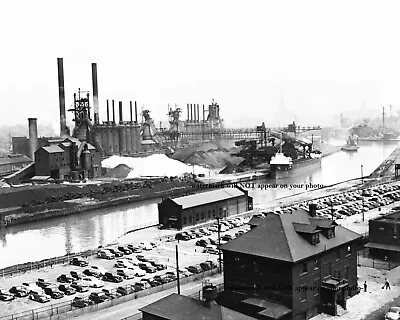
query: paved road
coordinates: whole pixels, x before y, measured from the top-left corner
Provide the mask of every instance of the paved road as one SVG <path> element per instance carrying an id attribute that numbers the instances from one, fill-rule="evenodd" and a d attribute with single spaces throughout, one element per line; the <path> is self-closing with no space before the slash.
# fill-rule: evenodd
<path id="1" fill-rule="evenodd" d="M 176 287 L 157 293 L 144 297 L 126 302 L 106 309 L 94 312 L 82 316 L 74 317 L 74 319 L 79 320 L 90 320 L 94 319 L 99 320 L 117 320 L 140 312 L 138 309 L 158 300 L 172 293 L 177 293 L 177 288 Z M 202 280 L 197 280 L 197 281 L 185 284 L 181 286 L 181 294 L 185 295 L 189 295 L 197 292 L 201 290 Z M 222 275 L 218 274 L 213 277 L 205 277 L 210 280 L 214 285 L 222 283 L 223 279 Z"/>

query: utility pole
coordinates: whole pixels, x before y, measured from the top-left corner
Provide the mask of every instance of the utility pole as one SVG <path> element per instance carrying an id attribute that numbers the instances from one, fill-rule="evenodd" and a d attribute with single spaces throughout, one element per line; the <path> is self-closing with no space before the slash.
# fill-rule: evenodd
<path id="1" fill-rule="evenodd" d="M 221 243 L 220 242 L 220 234 L 221 230 L 220 219 L 221 219 L 218 215 L 217 219 L 218 229 L 218 246 L 220 247 Z M 219 249 L 218 247 L 219 261 L 219 273 L 222 273 L 222 267 L 221 252 L 220 248 Z"/>
<path id="2" fill-rule="evenodd" d="M 176 268 L 177 280 L 177 284 L 178 294 L 180 294 L 180 281 L 179 268 L 178 251 L 178 245 L 176 245 Z"/>
<path id="3" fill-rule="evenodd" d="M 383 131 L 382 133 L 386 132 L 385 131 L 385 108 L 383 105 L 382 110 L 383 110 L 382 117 Z"/>
<path id="4" fill-rule="evenodd" d="M 363 178 L 363 165 L 361 165 L 361 179 L 362 185 L 364 183 Z"/>

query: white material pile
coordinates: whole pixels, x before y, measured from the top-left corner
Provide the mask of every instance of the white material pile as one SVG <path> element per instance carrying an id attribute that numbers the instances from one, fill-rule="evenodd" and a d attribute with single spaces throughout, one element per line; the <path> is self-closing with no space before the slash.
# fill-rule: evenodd
<path id="1" fill-rule="evenodd" d="M 102 166 L 106 168 L 112 169 L 121 164 L 125 164 L 133 170 L 128 174 L 127 179 L 140 177 L 157 176 L 157 177 L 164 176 L 182 176 L 186 173 L 203 174 L 208 175 L 208 168 L 204 168 L 199 166 L 190 166 L 176 160 L 170 158 L 163 154 L 154 154 L 144 158 L 134 157 L 112 156 L 109 158 L 102 161 Z"/>

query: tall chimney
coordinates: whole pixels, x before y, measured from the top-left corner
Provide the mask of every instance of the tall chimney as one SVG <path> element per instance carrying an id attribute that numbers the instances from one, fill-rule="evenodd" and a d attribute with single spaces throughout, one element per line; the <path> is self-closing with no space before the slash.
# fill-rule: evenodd
<path id="1" fill-rule="evenodd" d="M 189 108 L 189 104 L 187 104 L 187 121 L 189 121 L 189 113 L 190 115 Z"/>
<path id="2" fill-rule="evenodd" d="M 135 124 L 139 123 L 138 122 L 137 115 L 137 103 L 135 100 Z"/>
<path id="3" fill-rule="evenodd" d="M 110 120 L 109 117 L 110 116 L 109 111 L 109 100 L 107 100 L 107 124 L 108 124 Z"/>
<path id="4" fill-rule="evenodd" d="M 37 123 L 37 118 L 28 118 L 29 128 L 29 142 L 30 152 L 30 156 L 33 161 L 35 161 L 35 159 L 34 154 L 37 149 L 38 151 L 38 142 Z"/>
<path id="5" fill-rule="evenodd" d="M 119 101 L 119 121 L 121 125 L 123 122 L 123 114 L 122 105 L 122 101 Z"/>
<path id="6" fill-rule="evenodd" d="M 200 122 L 199 108 L 199 104 L 197 104 L 197 122 Z"/>
<path id="7" fill-rule="evenodd" d="M 205 107 L 203 103 L 203 122 L 205 122 Z"/>
<path id="8" fill-rule="evenodd" d="M 92 63 L 92 79 L 93 95 L 94 115 L 94 122 L 95 124 L 99 124 L 99 110 L 98 95 L 98 91 L 97 72 L 97 65 L 96 63 Z"/>
<path id="9" fill-rule="evenodd" d="M 67 130 L 66 121 L 65 98 L 64 83 L 63 58 L 57 58 L 58 72 L 59 97 L 59 101 L 60 123 L 60 136 L 62 136 L 68 134 Z"/>
<path id="10" fill-rule="evenodd" d="M 132 124 L 133 120 L 132 105 L 132 101 L 130 101 L 130 121 Z"/>
<path id="11" fill-rule="evenodd" d="M 190 106 L 190 115 L 191 113 L 190 121 L 193 121 L 193 107 L 191 103 Z"/>
<path id="12" fill-rule="evenodd" d="M 115 111 L 114 104 L 114 100 L 112 100 L 112 105 L 113 119 L 113 124 L 115 124 Z"/>

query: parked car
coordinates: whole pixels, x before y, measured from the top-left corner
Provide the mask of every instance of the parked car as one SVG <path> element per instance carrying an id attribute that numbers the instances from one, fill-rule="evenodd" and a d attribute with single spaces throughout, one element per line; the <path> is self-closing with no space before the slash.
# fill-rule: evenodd
<path id="1" fill-rule="evenodd" d="M 72 283 L 75 279 L 71 276 L 69 276 L 65 274 L 61 274 L 58 278 L 57 276 L 57 281 L 63 283 Z"/>
<path id="2" fill-rule="evenodd" d="M 66 295 L 71 295 L 76 293 L 76 289 L 71 286 L 71 285 L 66 284 L 63 284 L 59 285 L 58 289 Z"/>
<path id="3" fill-rule="evenodd" d="M 0 287 L 0 300 L 3 301 L 10 301 L 16 298 L 15 297 L 15 296 L 9 292 L 4 289 L 1 289 Z"/>
<path id="4" fill-rule="evenodd" d="M 101 276 L 105 274 L 107 272 L 109 272 L 109 270 L 100 266 L 93 265 L 92 267 L 91 265 L 91 269 L 95 270 L 99 272 Z"/>
<path id="5" fill-rule="evenodd" d="M 85 277 L 85 274 L 81 272 L 77 271 L 70 271 L 70 275 L 76 280 L 83 279 L 81 278 Z"/>
<path id="6" fill-rule="evenodd" d="M 49 295 L 51 298 L 55 299 L 59 299 L 64 297 L 64 294 L 56 287 L 58 286 L 47 286 L 49 287 L 45 287 L 44 290 L 45 294 Z"/>
<path id="7" fill-rule="evenodd" d="M 29 299 L 31 299 L 31 300 L 43 303 L 50 301 L 50 299 L 47 295 L 34 292 L 33 292 L 29 294 Z"/>
<path id="8" fill-rule="evenodd" d="M 139 263 L 139 268 L 141 268 L 141 269 L 146 271 L 148 273 L 153 273 L 157 271 L 157 269 L 149 263 L 147 262 L 143 262 Z"/>
<path id="9" fill-rule="evenodd" d="M 121 286 L 116 289 L 116 291 L 122 295 L 127 295 L 135 292 L 135 290 L 132 285 L 131 287 L 130 285 L 128 286 L 123 287 Z"/>
<path id="10" fill-rule="evenodd" d="M 78 292 L 87 292 L 89 287 L 86 282 L 78 280 L 71 283 L 71 287 L 75 289 Z"/>
<path id="11" fill-rule="evenodd" d="M 116 257 L 122 257 L 123 255 L 124 254 L 120 251 L 113 248 L 106 248 L 105 250 L 109 251 L 112 254 Z"/>
<path id="12" fill-rule="evenodd" d="M 186 268 L 189 272 L 191 272 L 195 274 L 203 272 L 203 269 L 199 266 L 201 265 L 193 265 Z"/>
<path id="13" fill-rule="evenodd" d="M 156 281 L 162 283 L 160 284 L 164 284 L 172 281 L 171 278 L 166 275 L 157 275 L 152 278 Z"/>
<path id="14" fill-rule="evenodd" d="M 105 250 L 100 250 L 97 252 L 97 256 L 100 258 L 101 258 L 105 259 L 110 260 L 115 258 L 115 255 L 110 252 L 111 251 Z"/>
<path id="15" fill-rule="evenodd" d="M 14 286 L 10 288 L 9 292 L 13 294 L 16 297 L 24 297 L 28 296 L 29 291 L 28 291 L 26 287 L 20 286 Z"/>
<path id="16" fill-rule="evenodd" d="M 212 234 L 211 233 L 207 228 L 199 228 L 199 229 L 198 231 L 202 233 L 202 234 L 207 236 Z"/>
<path id="17" fill-rule="evenodd" d="M 104 286 L 104 282 L 96 278 L 92 277 L 86 277 L 81 280 L 81 281 L 87 285 L 87 286 L 95 288 L 99 288 Z"/>
<path id="18" fill-rule="evenodd" d="M 210 260 L 208 260 L 204 262 L 209 264 L 211 269 L 218 267 L 217 266 L 217 265 L 214 261 Z"/>
<path id="19" fill-rule="evenodd" d="M 43 288 L 54 285 L 54 283 L 48 281 L 48 280 L 41 278 L 40 278 L 36 281 L 36 285 L 40 287 L 41 288 Z"/>
<path id="20" fill-rule="evenodd" d="M 98 278 L 102 276 L 102 275 L 99 270 L 94 269 L 92 268 L 88 268 L 90 269 L 85 269 L 83 272 L 84 275 L 87 276 L 96 277 Z"/>
<path id="21" fill-rule="evenodd" d="M 129 268 L 133 266 L 128 260 L 117 260 L 115 264 L 114 263 L 114 267 L 119 268 Z"/>
<path id="22" fill-rule="evenodd" d="M 201 239 L 195 242 L 196 246 L 206 247 L 209 243 L 210 242 L 205 239 Z"/>
<path id="23" fill-rule="evenodd" d="M 97 304 L 98 303 L 104 302 L 105 301 L 110 300 L 112 299 L 103 292 L 93 292 L 89 295 L 89 299 L 93 301 L 93 302 Z"/>
<path id="24" fill-rule="evenodd" d="M 124 278 L 125 279 L 133 279 L 135 276 L 134 272 L 130 271 L 132 270 L 117 269 L 116 272 L 116 274 Z"/>
<path id="25" fill-rule="evenodd" d="M 154 248 L 152 244 L 148 242 L 142 242 L 137 246 L 142 249 L 148 251 L 152 250 Z"/>
<path id="26" fill-rule="evenodd" d="M 126 246 L 118 246 L 118 250 L 122 252 L 123 254 L 127 255 L 132 254 L 132 251 Z"/>
<path id="27" fill-rule="evenodd" d="M 110 272 L 106 272 L 102 278 L 103 281 L 114 282 L 114 283 L 118 283 L 123 281 L 123 278 L 120 276 L 114 273 Z"/>
<path id="28" fill-rule="evenodd" d="M 151 286 L 148 282 L 144 282 L 143 281 L 139 282 L 136 282 L 134 285 L 135 292 L 136 291 L 140 291 L 151 288 Z"/>
<path id="29" fill-rule="evenodd" d="M 226 234 L 222 236 L 221 239 L 222 240 L 226 241 L 230 241 L 234 239 L 232 235 L 228 234 Z"/>
<path id="30" fill-rule="evenodd" d="M 79 266 L 81 267 L 85 267 L 89 265 L 89 264 L 88 260 L 81 257 L 74 257 L 70 262 L 71 265 Z"/>
<path id="31" fill-rule="evenodd" d="M 390 320 L 399 320 L 400 318 L 400 307 L 391 307 L 387 313 L 385 315 L 385 319 Z"/>
<path id="32" fill-rule="evenodd" d="M 86 297 L 82 296 L 77 296 L 79 297 L 75 297 L 72 302 L 72 306 L 76 308 L 83 308 L 88 306 L 92 304 L 94 302 Z"/>
<path id="33" fill-rule="evenodd" d="M 22 283 L 22 286 L 25 287 L 28 292 L 28 294 L 33 293 L 44 294 L 43 288 L 38 286 L 36 283 Z"/>
<path id="34" fill-rule="evenodd" d="M 203 271 L 211 270 L 211 268 L 210 264 L 206 262 L 202 262 L 201 264 L 200 262 L 200 267 L 201 267 Z"/>
<path id="35" fill-rule="evenodd" d="M 177 278 L 175 272 L 169 271 L 171 272 L 166 272 L 165 275 L 166 276 L 170 278 L 172 280 L 170 281 L 175 281 Z"/>
<path id="36" fill-rule="evenodd" d="M 219 252 L 216 246 L 212 245 L 208 245 L 204 248 L 203 253 L 214 254 L 219 254 Z"/>
<path id="37" fill-rule="evenodd" d="M 131 244 L 129 244 L 127 245 L 128 249 L 132 251 L 132 253 L 141 253 L 142 251 L 141 247 L 140 249 L 139 246 L 135 246 Z"/>
<path id="38" fill-rule="evenodd" d="M 139 267 L 136 267 L 129 269 L 136 277 L 141 277 L 146 275 L 146 271 L 139 268 Z"/>
<path id="39" fill-rule="evenodd" d="M 146 262 L 149 260 L 143 255 L 136 255 L 137 260 L 141 261 L 142 262 Z"/>
<path id="40" fill-rule="evenodd" d="M 177 233 L 175 237 L 176 240 L 180 240 L 187 241 L 191 239 L 192 238 L 188 235 L 183 233 Z"/>

